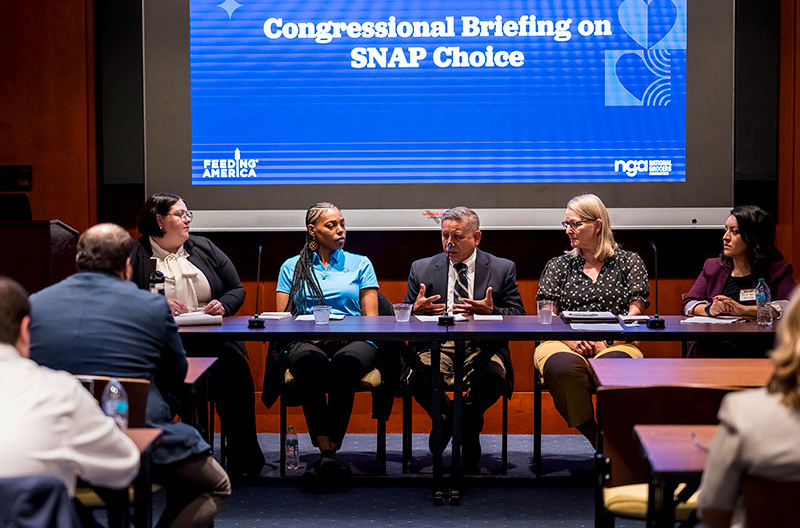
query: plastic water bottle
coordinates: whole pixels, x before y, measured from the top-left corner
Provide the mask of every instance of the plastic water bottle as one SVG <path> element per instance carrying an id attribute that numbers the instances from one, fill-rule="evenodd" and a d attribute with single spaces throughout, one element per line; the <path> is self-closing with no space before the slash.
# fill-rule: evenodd
<path id="1" fill-rule="evenodd" d="M 291 470 L 299 468 L 299 446 L 298 437 L 294 430 L 293 426 L 289 426 L 287 431 L 285 444 L 286 462 L 286 468 Z"/>
<path id="2" fill-rule="evenodd" d="M 773 322 L 773 318 L 771 302 L 771 293 L 769 288 L 766 284 L 765 279 L 760 278 L 756 287 L 757 320 L 758 326 L 771 326 Z"/>
<path id="3" fill-rule="evenodd" d="M 128 399 L 126 391 L 118 379 L 111 378 L 104 389 L 101 400 L 101 406 L 105 414 L 113 418 L 118 427 L 123 430 L 128 429 Z"/>

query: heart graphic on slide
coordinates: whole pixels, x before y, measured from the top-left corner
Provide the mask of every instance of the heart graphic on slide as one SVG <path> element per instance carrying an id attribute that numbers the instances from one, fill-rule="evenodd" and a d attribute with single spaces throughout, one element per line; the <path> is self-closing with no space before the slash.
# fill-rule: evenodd
<path id="1" fill-rule="evenodd" d="M 618 12 L 619 20 L 622 27 L 638 44 L 645 48 L 649 48 L 661 41 L 672 29 L 677 21 L 678 9 L 672 0 L 625 0 L 620 6 Z"/>
<path id="2" fill-rule="evenodd" d="M 658 77 L 647 68 L 642 58 L 637 53 L 627 53 L 618 58 L 616 65 L 616 75 L 621 85 L 632 95 L 641 101 L 643 98 L 645 91 Z"/>

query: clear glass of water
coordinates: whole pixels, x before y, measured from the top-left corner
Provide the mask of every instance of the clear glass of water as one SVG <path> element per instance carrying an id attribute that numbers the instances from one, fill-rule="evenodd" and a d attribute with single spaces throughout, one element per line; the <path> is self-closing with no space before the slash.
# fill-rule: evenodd
<path id="1" fill-rule="evenodd" d="M 412 306 L 411 304 L 403 303 L 393 304 L 395 313 L 395 317 L 397 322 L 409 322 L 410 318 Z"/>
<path id="2" fill-rule="evenodd" d="M 314 318 L 316 324 L 328 324 L 329 322 L 331 311 L 331 307 L 327 305 L 316 305 L 312 307 L 312 311 Z"/>
<path id="3" fill-rule="evenodd" d="M 552 324 L 553 306 L 553 300 L 537 300 L 537 310 L 538 322 L 542 324 Z"/>

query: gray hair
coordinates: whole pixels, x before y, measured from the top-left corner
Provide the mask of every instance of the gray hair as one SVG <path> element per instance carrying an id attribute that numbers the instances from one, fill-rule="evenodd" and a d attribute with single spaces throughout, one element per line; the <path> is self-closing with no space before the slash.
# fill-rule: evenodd
<path id="1" fill-rule="evenodd" d="M 456 206 L 446 211 L 440 220 L 443 222 L 447 220 L 459 222 L 462 221 L 466 221 L 466 227 L 472 231 L 478 231 L 480 228 L 480 222 L 477 213 L 473 210 L 465 206 Z"/>

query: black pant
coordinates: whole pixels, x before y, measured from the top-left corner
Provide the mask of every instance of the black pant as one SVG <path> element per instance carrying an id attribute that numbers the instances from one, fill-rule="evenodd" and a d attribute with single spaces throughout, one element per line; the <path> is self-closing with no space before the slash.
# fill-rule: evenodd
<path id="1" fill-rule="evenodd" d="M 355 392 L 362 377 L 373 368 L 377 357 L 377 349 L 372 345 L 364 341 L 354 341 L 349 343 L 335 342 L 312 343 L 304 342 L 297 342 L 290 345 L 287 351 L 287 362 L 289 369 L 297 384 L 307 425 L 312 442 L 316 446 L 318 437 L 327 436 L 335 446 L 341 446 L 351 417 Z"/>
<path id="2" fill-rule="evenodd" d="M 463 399 L 463 411 L 462 430 L 464 439 L 475 439 L 483 429 L 483 413 L 501 397 L 506 388 L 505 372 L 502 366 L 494 361 L 486 360 L 474 363 L 473 367 L 465 366 L 464 372 L 466 392 Z M 431 369 L 430 365 L 416 361 L 409 379 L 409 387 L 414 397 L 420 405 L 432 419 Z M 441 403 L 442 419 L 447 420 L 452 420 L 452 402 L 443 390 L 441 396 Z M 440 382 L 445 381 L 440 371 Z"/>
<path id="3" fill-rule="evenodd" d="M 211 368 L 209 379 L 210 396 L 214 402 L 227 440 L 228 470 L 232 475 L 243 473 L 250 475 L 258 475 L 265 463 L 264 455 L 258 442 L 255 419 L 255 395 L 253 378 L 246 358 L 243 354 L 244 344 L 237 342 L 226 342 L 220 348 L 198 350 L 194 346 L 188 354 L 194 356 L 218 356 L 217 360 Z M 201 415 L 201 424 L 208 423 Z"/>

